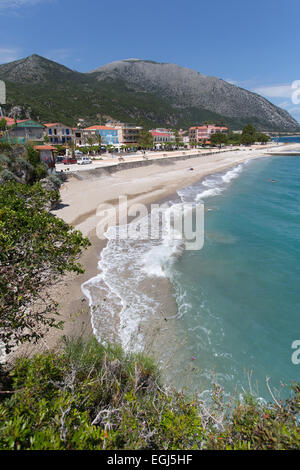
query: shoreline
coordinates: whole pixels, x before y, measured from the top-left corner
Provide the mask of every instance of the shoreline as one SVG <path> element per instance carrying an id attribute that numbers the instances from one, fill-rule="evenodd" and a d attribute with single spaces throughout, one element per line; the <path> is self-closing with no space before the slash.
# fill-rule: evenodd
<path id="1" fill-rule="evenodd" d="M 154 163 L 148 166 L 122 170 L 110 175 L 81 180 L 72 177 L 61 187 L 61 206 L 52 212 L 79 230 L 90 239 L 92 244 L 82 255 L 79 260 L 86 271 L 81 275 L 67 274 L 56 284 L 49 289 L 49 293 L 58 303 L 60 307 L 60 320 L 64 321 L 63 330 L 52 329 L 36 344 L 23 345 L 19 347 L 6 358 L 6 362 L 12 361 L 20 355 L 29 355 L 56 348 L 59 341 L 63 336 L 88 337 L 93 334 L 89 304 L 81 289 L 82 284 L 99 274 L 98 264 L 101 252 L 107 241 L 98 239 L 95 229 L 99 218 L 95 215 L 99 204 L 106 203 L 117 205 L 119 195 L 128 195 L 128 206 L 135 203 L 142 203 L 147 205 L 164 200 L 175 195 L 176 191 L 199 182 L 208 175 L 224 171 L 248 160 L 265 157 L 270 158 L 267 145 L 265 148 L 238 152 L 218 153 L 204 157 L 199 156 L 182 161 L 168 162 L 163 167 Z M 283 144 L 284 149 L 293 148 L 300 144 L 292 144 L 288 146 Z"/>

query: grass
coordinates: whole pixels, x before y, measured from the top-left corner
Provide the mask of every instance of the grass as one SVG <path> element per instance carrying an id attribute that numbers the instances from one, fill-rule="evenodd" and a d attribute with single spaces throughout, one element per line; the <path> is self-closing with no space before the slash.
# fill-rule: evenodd
<path id="1" fill-rule="evenodd" d="M 300 449 L 299 417 L 300 405 L 300 387 L 295 385 L 293 398 L 283 403 L 261 405 L 250 395 L 231 407 L 223 402 L 222 390 L 216 386 L 211 406 L 209 407 L 196 398 L 190 398 L 173 390 L 165 388 L 160 383 L 159 372 L 152 358 L 141 355 L 126 354 L 119 346 L 102 346 L 93 338 L 86 342 L 81 339 L 65 339 L 60 350 L 18 360 L 12 369 L 3 375 L 0 397 L 0 449 L 28 449 L 32 450 L 77 449 L 111 450 L 122 449 L 130 450 L 145 449 L 153 450 L 234 449 Z"/>

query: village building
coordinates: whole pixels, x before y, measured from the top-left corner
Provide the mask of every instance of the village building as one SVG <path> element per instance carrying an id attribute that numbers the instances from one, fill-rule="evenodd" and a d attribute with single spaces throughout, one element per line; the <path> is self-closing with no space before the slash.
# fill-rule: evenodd
<path id="1" fill-rule="evenodd" d="M 160 145 L 169 142 L 174 142 L 175 144 L 176 138 L 174 131 L 167 129 L 162 128 L 158 128 L 149 131 L 153 138 L 154 145 Z"/>
<path id="2" fill-rule="evenodd" d="M 111 145 L 115 146 L 119 144 L 119 136 L 118 129 L 114 127 L 97 125 L 95 125 L 84 129 L 82 131 L 84 142 L 87 143 L 87 139 L 93 138 L 96 145 L 97 141 L 97 136 L 101 136 L 101 145 Z"/>
<path id="3" fill-rule="evenodd" d="M 38 142 L 42 142 L 44 138 L 44 134 L 45 126 L 37 122 L 30 119 L 20 120 L 15 120 L 10 118 L 4 117 L 6 121 L 7 129 L 6 137 L 3 137 L 3 139 L 11 143 L 21 144 L 25 143 L 29 141 Z"/>
<path id="4" fill-rule="evenodd" d="M 228 128 L 224 126 L 218 126 L 214 124 L 209 124 L 205 125 L 192 127 L 189 130 L 189 138 L 190 142 L 201 142 L 204 140 L 206 141 L 210 139 L 212 135 L 216 133 L 220 133 L 227 134 L 228 132 Z"/>
<path id="5" fill-rule="evenodd" d="M 49 139 L 50 144 L 63 145 L 70 143 L 73 139 L 73 131 L 72 127 L 65 125 L 61 123 L 48 123 L 44 125 L 46 128 L 45 137 L 46 135 Z"/>
<path id="6" fill-rule="evenodd" d="M 78 146 L 83 145 L 84 142 L 83 129 L 76 128 L 72 128 L 73 134 L 73 139 L 77 147 Z"/>
<path id="7" fill-rule="evenodd" d="M 141 131 L 143 130 L 143 127 L 130 124 L 122 124 L 116 126 L 117 130 L 118 128 L 119 141 L 121 144 L 126 145 L 134 144 L 138 143 Z"/>

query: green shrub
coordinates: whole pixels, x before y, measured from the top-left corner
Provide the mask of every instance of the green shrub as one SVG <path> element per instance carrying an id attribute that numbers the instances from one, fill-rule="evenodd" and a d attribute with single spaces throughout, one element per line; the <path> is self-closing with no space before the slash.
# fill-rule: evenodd
<path id="1" fill-rule="evenodd" d="M 20 358 L 10 372 L 10 381 L 5 382 L 12 393 L 4 395 L 0 404 L 0 449 L 58 449 L 133 449 L 167 450 L 218 449 L 300 449 L 299 426 L 296 419 L 300 409 L 300 387 L 295 385 L 293 398 L 279 406 L 275 404 L 261 405 L 253 397 L 247 398 L 233 408 L 220 403 L 220 389 L 216 388 L 213 402 L 218 404 L 209 408 L 196 398 L 190 399 L 159 384 L 159 374 L 152 360 L 141 355 L 126 354 L 117 346 L 101 346 L 93 337 L 87 343 L 82 340 L 65 340 L 59 351 L 36 355 L 32 359 Z"/>
<path id="2" fill-rule="evenodd" d="M 18 179 L 16 175 L 10 171 L 6 169 L 5 169 L 1 172 L 0 179 L 1 180 L 3 184 L 4 183 L 12 181 L 17 181 Z"/>
<path id="3" fill-rule="evenodd" d="M 62 220 L 49 213 L 45 208 L 52 205 L 59 200 L 59 193 L 55 191 L 46 191 L 39 182 L 32 186 L 9 182 L 0 186 L 0 327 L 0 341 L 4 343 L 8 353 L 15 343 L 38 339 L 44 335 L 40 330 L 62 325 L 54 318 L 57 313 L 57 305 L 47 295 L 47 289 L 57 277 L 67 271 L 79 273 L 84 271 L 77 261 L 78 255 L 89 245 L 89 241 Z M 2 178 L 5 172 L 10 173 L 6 170 L 2 172 Z"/>
<path id="4" fill-rule="evenodd" d="M 46 164 L 42 162 L 40 162 L 40 163 L 36 165 L 34 169 L 35 171 L 35 181 L 38 181 L 46 177 L 47 177 L 48 172 L 48 168 Z"/>

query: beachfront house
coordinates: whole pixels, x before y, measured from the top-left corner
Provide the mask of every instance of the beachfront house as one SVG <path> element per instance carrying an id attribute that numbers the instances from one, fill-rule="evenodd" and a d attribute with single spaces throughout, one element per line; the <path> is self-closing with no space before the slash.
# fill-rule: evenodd
<path id="1" fill-rule="evenodd" d="M 154 145 L 158 147 L 168 142 L 174 142 L 175 144 L 176 138 L 174 131 L 167 129 L 162 128 L 158 128 L 149 131 L 153 138 Z"/>
<path id="2" fill-rule="evenodd" d="M 73 139 L 77 147 L 83 144 L 84 143 L 83 130 L 84 129 L 76 128 L 72 128 L 73 134 Z"/>
<path id="3" fill-rule="evenodd" d="M 69 143 L 73 140 L 74 135 L 73 134 L 73 128 L 69 126 L 65 125 L 61 123 L 46 123 L 45 125 L 46 129 L 45 134 L 49 139 L 49 142 L 52 144 L 61 145 L 65 145 Z"/>
<path id="4" fill-rule="evenodd" d="M 101 136 L 101 145 L 109 145 L 118 146 L 120 142 L 119 137 L 118 129 L 114 127 L 97 125 L 96 125 L 83 129 L 83 138 L 86 144 L 89 141 L 87 140 L 92 139 L 96 145 L 98 136 Z"/>
<path id="5" fill-rule="evenodd" d="M 189 130 L 189 138 L 190 142 L 200 142 L 209 140 L 213 134 L 218 133 L 228 134 L 228 128 L 224 126 L 220 126 L 213 124 L 205 124 L 207 125 L 197 126 L 191 127 Z"/>
<path id="6" fill-rule="evenodd" d="M 143 127 L 134 125 L 132 124 L 121 123 L 115 126 L 117 130 L 118 128 L 119 142 L 124 145 L 137 144 L 139 140 L 140 134 L 143 129 Z"/>
<path id="7" fill-rule="evenodd" d="M 2 141 L 6 141 L 10 143 L 17 144 L 23 144 L 29 141 L 38 142 L 42 142 L 44 138 L 44 134 L 45 126 L 37 122 L 30 119 L 20 120 L 16 120 L 9 118 L 5 117 L 7 129 L 6 135 L 2 139 Z"/>

